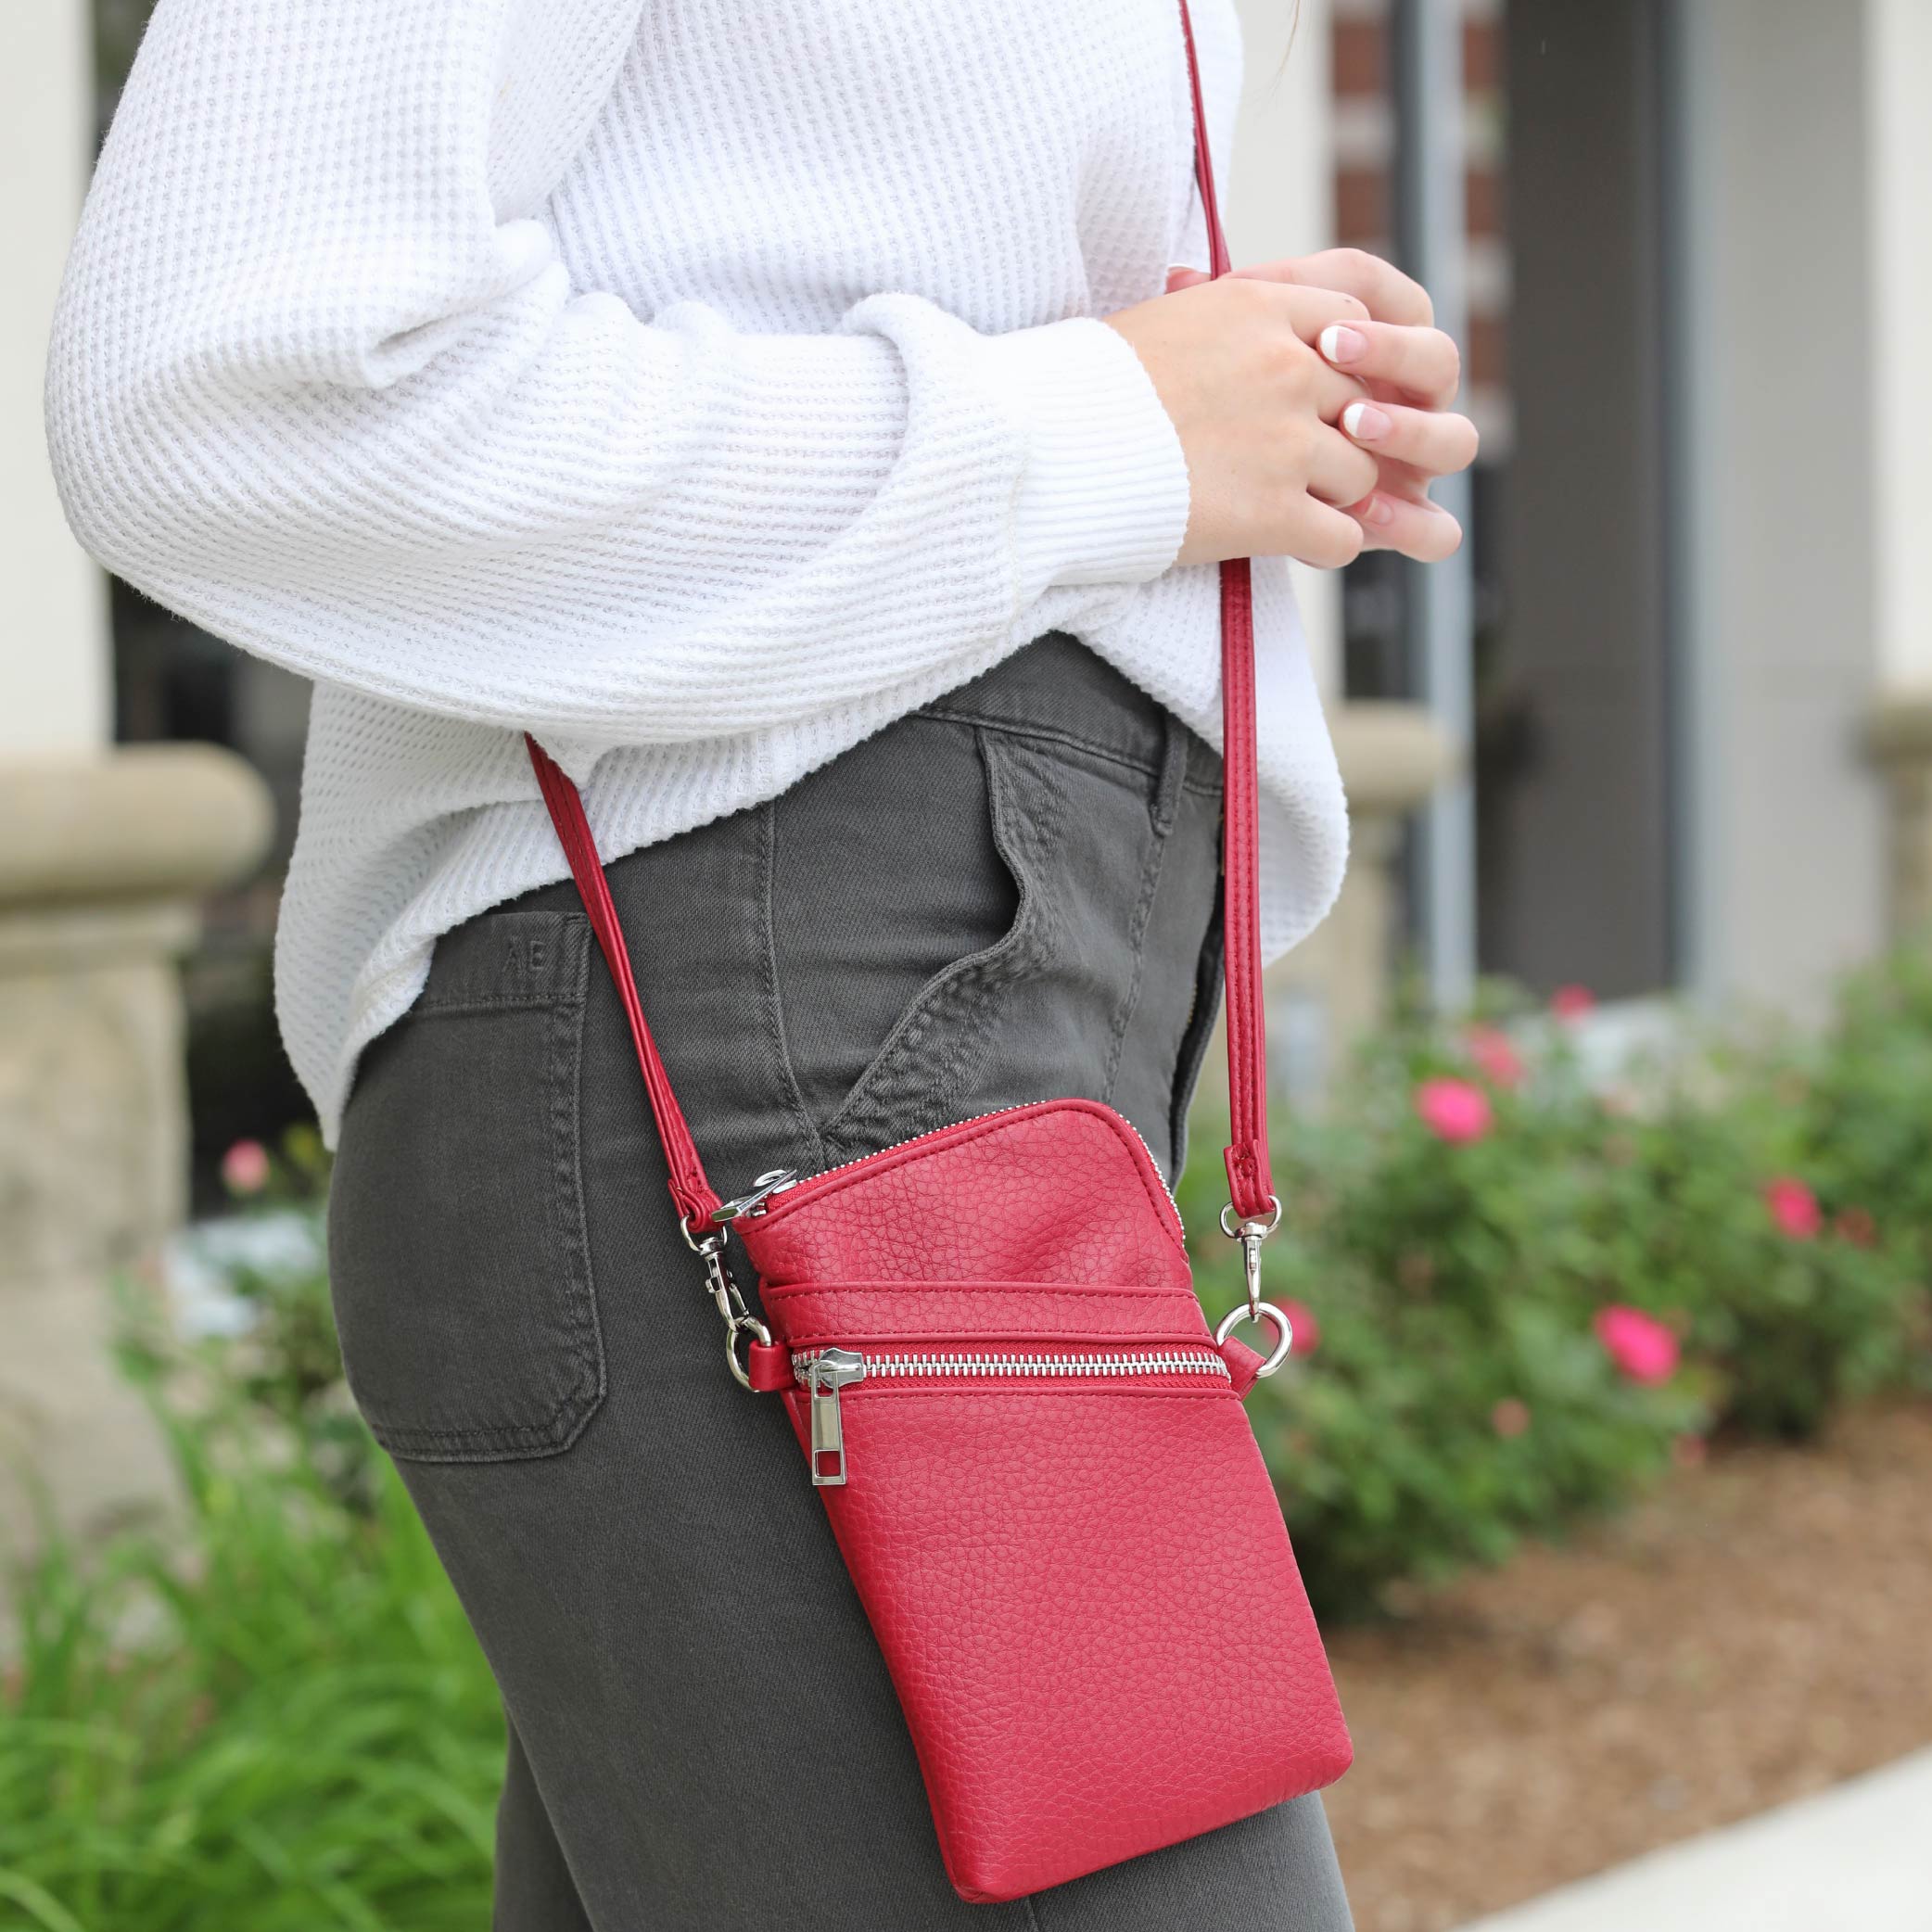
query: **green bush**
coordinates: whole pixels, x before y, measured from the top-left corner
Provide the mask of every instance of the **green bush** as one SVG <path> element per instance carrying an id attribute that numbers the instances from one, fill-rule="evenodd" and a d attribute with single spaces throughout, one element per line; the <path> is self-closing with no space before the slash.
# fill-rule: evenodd
<path id="1" fill-rule="evenodd" d="M 50 1932 L 472 1932 L 488 1924 L 493 1811 L 505 1742 L 489 1673 L 393 1468 L 372 1454 L 346 1464 L 332 1403 L 295 1403 L 273 1365 L 306 1356 L 326 1294 L 316 1281 L 283 1283 L 273 1324 L 185 1357 L 146 1338 L 127 1355 L 160 1415 L 186 1499 L 185 1519 L 151 1532 L 126 1532 L 86 1557 L 59 1543 L 11 1580 L 16 1653 L 0 1692 L 0 1925 Z"/>
<path id="2" fill-rule="evenodd" d="M 1812 1060 L 1806 1092 L 1806 1156 L 1817 1169 L 1836 1232 L 1855 1243 L 1876 1243 L 1900 1259 L 1912 1280 L 1906 1320 L 1907 1373 L 1914 1387 L 1932 1388 L 1932 931 L 1850 983 L 1837 1018 Z"/>
<path id="3" fill-rule="evenodd" d="M 1446 1025 L 1414 1011 L 1364 1050 L 1327 1112 L 1277 1125 L 1277 1167 L 1287 1214 L 1264 1253 L 1266 1293 L 1292 1304 L 1303 1342 L 1288 1368 L 1249 1402 L 1314 1597 L 1330 1612 L 1372 1608 L 1398 1579 L 1432 1579 L 1629 1497 L 1671 1460 L 1696 1460 L 1717 1427 L 1794 1437 L 1812 1431 L 1842 1400 L 1923 1375 L 1923 1281 L 1932 1204 L 1932 971 L 1912 957 L 1858 983 L 1835 1025 L 1809 1041 L 1765 1049 L 1709 1042 L 1635 1070 L 1606 1092 L 1583 1077 L 1569 1023 L 1493 992 L 1477 1022 Z M 1211 1315 L 1241 1299 L 1238 1252 L 1214 1229 L 1225 1190 L 1213 1124 L 1203 1123 L 1180 1191 Z"/>
<path id="4" fill-rule="evenodd" d="M 1753 1433 L 1797 1438 L 1814 1432 L 1837 1405 L 1901 1379 L 1915 1285 L 1914 1244 L 1880 1237 L 1875 1223 L 1832 1213 L 1830 1187 L 1805 1150 L 1802 1117 L 1748 1084 L 1718 1104 L 1681 1091 L 1669 1093 L 1655 1115 L 1633 1122 L 1608 1143 L 1608 1155 L 1576 1232 L 1594 1280 L 1621 1285 L 1624 1298 L 1681 1326 L 1690 1357 L 1708 1370 L 1718 1420 Z"/>
<path id="5" fill-rule="evenodd" d="M 1922 1281 L 1932 1260 L 1932 932 L 1924 939 L 1849 979 L 1830 1024 L 1816 1036 L 1801 1036 L 1772 1061 L 1774 1098 L 1794 1118 L 1793 1160 L 1814 1177 L 1834 1231 L 1855 1242 L 1878 1242 L 1910 1257 L 1910 1265 Z"/>
<path id="6" fill-rule="evenodd" d="M 1486 1022 L 1475 1044 L 1508 1078 L 1482 1075 L 1464 1036 L 1412 1019 L 1369 1047 L 1325 1117 L 1277 1125 L 1276 1166 L 1286 1218 L 1264 1252 L 1264 1290 L 1294 1316 L 1298 1347 L 1287 1369 L 1251 1396 L 1249 1409 L 1282 1499 L 1310 1594 L 1326 1615 L 1373 1608 L 1395 1579 L 1433 1580 L 1467 1564 L 1498 1561 L 1521 1539 L 1622 1501 L 1668 1462 L 1674 1443 L 1708 1425 L 1708 1394 L 1691 1375 L 1653 1387 L 1620 1373 L 1592 1328 L 1598 1305 L 1628 1299 L 1587 1292 L 1588 1262 L 1575 1233 L 1588 1201 L 1588 1149 L 1601 1112 L 1559 1043 L 1515 1074 L 1519 1051 Z M 1221 1198 L 1217 1137 L 1204 1124 L 1181 1193 L 1210 1312 L 1234 1304 L 1241 1294 L 1238 1252 L 1214 1230 Z M 1435 1128 L 1417 1109 L 1447 1106 Z"/>

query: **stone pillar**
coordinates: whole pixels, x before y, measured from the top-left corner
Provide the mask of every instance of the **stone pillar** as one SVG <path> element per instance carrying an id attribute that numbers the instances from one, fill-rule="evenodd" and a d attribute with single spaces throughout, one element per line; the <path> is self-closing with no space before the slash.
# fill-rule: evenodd
<path id="1" fill-rule="evenodd" d="M 1925 104 L 1932 81 L 1932 12 L 1919 0 L 1866 0 L 1867 174 L 1872 195 L 1872 377 L 1869 389 L 1876 475 L 1873 535 L 1875 619 L 1881 687 L 1867 731 L 1867 744 L 1887 784 L 1889 828 L 1887 918 L 1895 937 L 1932 930 L 1932 502 L 1923 486 L 1924 450 L 1932 434 L 1932 374 L 1926 358 L 1926 314 L 1932 308 L 1932 121 Z"/>
<path id="2" fill-rule="evenodd" d="M 111 725 L 105 580 L 67 530 L 44 452 L 43 377 L 50 317 L 92 159 L 95 122 L 91 8 L 85 0 L 31 0 L 7 6 L 5 58 L 0 60 L 0 180 L 8 184 L 7 273 L 0 281 L 0 576 L 6 585 L 7 622 L 0 636 L 0 757 L 84 750 L 104 741 Z"/>
<path id="3" fill-rule="evenodd" d="M 1887 782 L 1889 804 L 1888 907 L 1892 936 L 1901 938 L 1932 931 L 1932 687 L 1912 691 L 1899 690 L 1879 698 L 1867 734 L 1868 748 Z"/>
<path id="4" fill-rule="evenodd" d="M 1267 980 L 1272 1073 L 1277 1085 L 1290 1098 L 1315 1098 L 1341 1067 L 1352 1046 L 1387 1016 L 1403 922 L 1402 855 L 1404 824 L 1455 767 L 1455 754 L 1442 730 L 1418 705 L 1392 701 L 1354 701 L 1337 706 L 1330 723 L 1350 807 L 1352 859 L 1335 910 L 1316 932 L 1271 969 Z"/>
<path id="5" fill-rule="evenodd" d="M 8 589 L 7 624 L 0 631 L 0 1553 L 22 1548 L 33 1519 L 15 1471 L 30 1467 L 64 1525 L 82 1530 L 168 1493 L 161 1448 L 137 1399 L 115 1376 L 108 1353 L 113 1279 L 140 1277 L 185 1207 L 187 1122 L 175 959 L 195 938 L 198 896 L 254 866 L 266 847 L 271 818 L 264 787 L 242 761 L 206 747 L 109 751 L 111 683 L 105 578 L 67 532 L 44 451 L 42 386 L 49 317 L 92 159 L 95 121 L 90 0 L 34 0 L 9 11 L 7 57 L 0 66 L 0 178 L 11 184 L 7 276 L 0 285 L 0 562 Z"/>
<path id="6" fill-rule="evenodd" d="M 1682 0 L 1671 62 L 1683 103 L 1680 234 L 1670 286 L 1682 349 L 1673 418 L 1680 474 L 1671 508 L 1684 578 L 1676 681 L 1692 741 L 1679 770 L 1685 833 L 1680 922 L 1693 989 L 1705 998 L 1817 1015 L 1837 975 L 1872 952 L 1884 935 L 1883 796 L 1857 745 L 1884 656 L 1876 630 L 1875 435 L 1891 403 L 1873 361 L 1869 0 Z M 1799 283 L 1833 296 L 1812 304 L 1797 296 Z"/>
<path id="7" fill-rule="evenodd" d="M 148 1417 L 108 1360 L 114 1282 L 151 1279 L 158 1244 L 184 1215 L 187 1162 L 182 1007 L 174 960 L 195 937 L 198 895 L 246 873 L 266 850 L 272 821 L 264 786 L 244 762 L 215 748 L 182 745 L 0 764 L 0 1550 L 22 1548 L 32 1525 L 29 1501 L 12 1472 L 30 1466 L 63 1525 L 83 1532 L 168 1494 L 166 1465 Z"/>

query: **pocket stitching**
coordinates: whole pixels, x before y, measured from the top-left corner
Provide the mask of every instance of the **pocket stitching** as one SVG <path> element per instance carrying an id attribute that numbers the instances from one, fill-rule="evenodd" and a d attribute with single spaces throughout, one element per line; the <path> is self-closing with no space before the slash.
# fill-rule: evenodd
<path id="1" fill-rule="evenodd" d="M 779 970 L 774 904 L 778 834 L 776 801 L 767 801 L 759 809 L 759 853 L 760 866 L 759 908 L 762 929 L 762 972 L 766 1026 L 785 1096 L 785 1105 L 799 1125 L 808 1146 L 815 1150 L 815 1165 L 821 1169 L 833 1163 L 820 1125 L 806 1101 L 791 1050 Z"/>
<path id="2" fill-rule="evenodd" d="M 1139 890 L 1125 937 L 1132 963 L 1128 985 L 1113 1017 L 1102 1095 L 1111 1105 L 1114 1096 L 1128 1030 L 1145 985 L 1147 934 L 1177 815 L 1169 804 L 1176 805 L 1188 754 L 1177 722 L 1168 726 L 1162 769 L 1150 805 L 1149 851 L 1143 866 Z"/>
<path id="3" fill-rule="evenodd" d="M 588 1227 L 587 1194 L 582 1166 L 582 1087 L 585 1031 L 588 1018 L 590 950 L 587 918 L 579 929 L 574 997 L 553 1010 L 552 1066 L 567 1069 L 566 1077 L 555 1080 L 552 1096 L 553 1142 L 555 1183 L 550 1210 L 570 1263 L 567 1282 L 571 1326 L 576 1330 L 580 1358 L 579 1384 L 572 1398 L 584 1400 L 584 1414 L 559 1448 L 567 1448 L 601 1405 L 607 1390 L 605 1361 L 596 1308 Z M 553 1417 L 553 1428 L 569 1404 L 561 1401 Z"/>
<path id="4" fill-rule="evenodd" d="M 581 1091 L 584 1028 L 588 1010 L 589 922 L 582 914 L 564 914 L 564 927 L 571 934 L 575 963 L 571 985 L 547 995 L 466 998 L 446 1002 L 418 1000 L 411 1014 L 460 1015 L 466 1011 L 549 1009 L 547 1102 L 552 1145 L 552 1185 L 546 1214 L 553 1252 L 561 1256 L 564 1294 L 560 1310 L 570 1332 L 567 1346 L 576 1359 L 576 1380 L 560 1395 L 543 1422 L 426 1426 L 380 1421 L 357 1404 L 373 1436 L 389 1453 L 408 1459 L 451 1462 L 520 1458 L 491 1456 L 489 1451 L 522 1451 L 530 1460 L 561 1454 L 571 1448 L 602 1405 L 607 1392 L 607 1372 L 591 1272 L 581 1158 Z"/>
<path id="5" fill-rule="evenodd" d="M 993 945 L 945 966 L 922 986 L 822 1130 L 823 1141 L 847 1147 L 860 1138 L 859 1127 L 888 1131 L 894 1107 L 913 1099 L 919 1118 L 944 1110 L 964 1078 L 968 1057 L 982 1046 L 996 1019 L 988 996 L 1011 984 L 1046 955 L 1053 916 L 1041 875 L 1040 848 L 1049 842 L 1065 800 L 1058 786 L 1037 770 L 1043 809 L 1036 820 L 1019 808 L 1004 745 L 995 752 L 996 735 L 977 726 L 973 732 L 986 779 L 988 816 L 996 849 L 1019 890 L 1011 926 Z M 967 1018 L 935 1074 L 911 1095 L 894 1090 L 931 1033 L 966 1005 Z M 977 994 L 977 1006 L 967 1006 L 968 997 Z"/>

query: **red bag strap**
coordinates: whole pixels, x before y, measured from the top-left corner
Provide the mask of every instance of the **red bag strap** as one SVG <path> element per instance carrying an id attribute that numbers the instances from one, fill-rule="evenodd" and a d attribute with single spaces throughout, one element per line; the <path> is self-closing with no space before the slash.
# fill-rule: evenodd
<path id="1" fill-rule="evenodd" d="M 1252 578 L 1248 559 L 1220 566 L 1224 763 L 1224 933 L 1231 1138 L 1225 1152 L 1232 1216 L 1239 1222 L 1271 1222 L 1279 1213 L 1272 1184 L 1266 1125 L 1266 1066 L 1259 920 L 1255 689 Z M 696 1237 L 719 1205 L 644 1019 L 624 939 L 578 788 L 527 733 L 528 755 L 588 914 L 619 992 L 668 1166 L 671 1192 L 687 1232 Z M 1179 0 L 1194 109 L 1197 181 L 1206 221 L 1213 276 L 1228 273 L 1231 264 L 1218 206 L 1205 121 L 1197 51 L 1187 0 Z"/>
<path id="2" fill-rule="evenodd" d="M 1258 794 L 1252 568 L 1246 557 L 1220 564 L 1224 780 L 1223 884 L 1226 1012 L 1231 1138 L 1224 1155 L 1234 1220 L 1272 1223 L 1280 1214 L 1273 1185 L 1267 1136 L 1265 1024 L 1262 982 L 1258 858 Z M 1179 0 L 1193 106 L 1196 176 L 1205 219 L 1212 277 L 1230 273 L 1231 261 L 1218 205 L 1196 44 L 1188 1 Z"/>
<path id="3" fill-rule="evenodd" d="M 527 732 L 525 740 L 542 795 L 566 853 L 576 884 L 620 997 L 667 1163 L 670 1190 L 687 1235 L 700 1239 L 721 1199 L 713 1189 L 643 1014 L 621 927 L 578 787 Z"/>

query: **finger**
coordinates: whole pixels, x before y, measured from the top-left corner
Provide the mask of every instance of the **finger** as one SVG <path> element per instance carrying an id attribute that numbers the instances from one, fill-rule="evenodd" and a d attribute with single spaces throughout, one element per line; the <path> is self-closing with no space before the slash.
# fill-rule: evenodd
<path id="1" fill-rule="evenodd" d="M 1321 332 L 1316 346 L 1333 365 L 1360 379 L 1385 382 L 1425 408 L 1443 408 L 1454 398 L 1460 380 L 1460 355 L 1453 339 L 1436 329 L 1378 323 L 1371 321 L 1333 324 Z"/>
<path id="2" fill-rule="evenodd" d="M 1365 400 L 1366 392 L 1363 386 L 1316 358 L 1310 358 L 1309 372 L 1312 381 L 1312 398 L 1316 413 L 1322 421 L 1331 426 L 1337 426 L 1345 411 L 1355 402 Z"/>
<path id="3" fill-rule="evenodd" d="M 1252 294 L 1256 316 L 1283 323 L 1310 348 L 1315 347 L 1324 329 L 1336 323 L 1368 323 L 1366 307 L 1356 297 L 1338 291 L 1275 284 L 1263 288 L 1256 286 L 1257 278 L 1229 277 L 1222 278 L 1222 286 L 1240 278 Z M 1201 287 L 1215 279 L 1186 267 L 1172 267 L 1167 273 L 1167 293 L 1171 295 Z"/>
<path id="4" fill-rule="evenodd" d="M 1399 463 L 1427 476 L 1442 476 L 1466 469 L 1476 458 L 1480 440 L 1474 424 L 1466 416 L 1446 412 L 1428 411 L 1366 399 L 1348 403 L 1341 415 L 1339 426 L 1347 437 L 1383 462 Z"/>
<path id="5" fill-rule="evenodd" d="M 1380 476 L 1379 487 L 1390 494 L 1414 500 L 1429 496 L 1430 487 L 1437 478 L 1436 473 L 1423 470 L 1410 464 L 1380 455 L 1379 462 Z"/>
<path id="6" fill-rule="evenodd" d="M 1336 507 L 1354 505 L 1377 489 L 1380 468 L 1372 455 L 1332 428 L 1321 429 L 1310 458 L 1308 491 L 1321 501 Z"/>
<path id="7" fill-rule="evenodd" d="M 1366 540 L 1365 526 L 1353 515 L 1304 494 L 1288 519 L 1282 553 L 1318 568 L 1340 568 L 1353 562 L 1361 553 Z"/>
<path id="8" fill-rule="evenodd" d="M 1245 267 L 1233 272 L 1239 276 L 1328 289 L 1349 294 L 1362 301 L 1370 318 L 1392 324 L 1427 326 L 1433 323 L 1432 303 L 1425 288 L 1390 262 L 1359 248 L 1333 248 L 1306 256 Z"/>
<path id="9" fill-rule="evenodd" d="M 1462 542 L 1462 528 L 1455 517 L 1425 499 L 1412 500 L 1380 489 L 1349 507 L 1346 513 L 1364 531 L 1364 550 L 1392 550 L 1421 562 L 1439 562 L 1455 553 Z"/>
<path id="10" fill-rule="evenodd" d="M 1268 300 L 1303 342 L 1314 348 L 1326 329 L 1336 324 L 1370 326 L 1366 309 L 1358 298 L 1344 292 L 1277 284 L 1269 288 Z"/>

